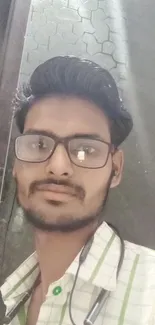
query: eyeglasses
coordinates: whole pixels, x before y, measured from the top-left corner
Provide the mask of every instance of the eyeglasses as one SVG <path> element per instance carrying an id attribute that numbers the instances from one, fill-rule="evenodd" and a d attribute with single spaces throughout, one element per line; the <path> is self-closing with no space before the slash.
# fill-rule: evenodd
<path id="1" fill-rule="evenodd" d="M 85 136 L 77 136 L 71 137 L 61 138 L 54 136 L 48 136 L 40 134 L 26 134 L 16 138 L 15 145 L 15 152 L 17 159 L 26 162 L 35 163 L 39 163 L 44 162 L 52 156 L 56 149 L 58 145 L 63 145 L 67 152 L 71 162 L 75 165 L 80 167 L 93 169 L 100 168 L 104 167 L 107 163 L 108 157 L 113 147 L 110 143 L 104 141 L 89 137 Z"/>

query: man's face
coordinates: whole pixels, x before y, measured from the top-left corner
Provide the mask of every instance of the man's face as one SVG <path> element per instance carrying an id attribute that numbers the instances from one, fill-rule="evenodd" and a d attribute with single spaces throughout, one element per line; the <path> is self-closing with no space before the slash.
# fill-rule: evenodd
<path id="1" fill-rule="evenodd" d="M 59 230 L 64 231 L 75 230 L 95 220 L 102 209 L 104 200 L 106 196 L 109 186 L 114 187 L 120 182 L 123 162 L 122 153 L 118 150 L 113 156 L 110 152 L 106 165 L 102 168 L 94 169 L 78 167 L 71 162 L 66 150 L 62 144 L 59 144 L 51 157 L 45 161 L 40 163 L 24 162 L 16 159 L 13 172 L 17 185 L 18 201 L 25 211 L 29 219 L 35 226 L 45 230 Z M 91 135 L 96 134 L 101 139 L 110 143 L 110 132 L 108 122 L 102 111 L 94 104 L 86 100 L 76 98 L 60 97 L 49 97 L 36 102 L 31 108 L 28 114 L 25 122 L 24 133 L 35 132 L 50 134 L 54 134 L 59 137 L 63 138 L 76 135 Z M 112 169 L 115 169 L 116 175 L 111 179 Z"/>

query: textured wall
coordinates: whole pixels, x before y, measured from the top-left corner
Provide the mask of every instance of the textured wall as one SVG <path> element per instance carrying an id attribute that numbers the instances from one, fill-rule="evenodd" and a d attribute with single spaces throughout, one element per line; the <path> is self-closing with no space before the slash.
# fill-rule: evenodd
<path id="1" fill-rule="evenodd" d="M 127 71 L 127 43 L 125 29 L 125 13 L 119 1 L 110 0 L 36 0 L 32 0 L 25 41 L 24 51 L 22 61 L 20 77 L 20 82 L 27 80 L 27 78 L 38 64 L 52 57 L 59 55 L 74 55 L 89 58 L 111 71 L 117 82 L 121 84 L 126 77 Z"/>

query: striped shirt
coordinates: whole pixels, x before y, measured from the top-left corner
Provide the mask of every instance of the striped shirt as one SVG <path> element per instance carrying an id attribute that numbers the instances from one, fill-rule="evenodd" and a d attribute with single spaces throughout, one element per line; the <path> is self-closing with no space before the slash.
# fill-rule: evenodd
<path id="1" fill-rule="evenodd" d="M 120 241 L 111 228 L 104 222 L 94 235 L 94 241 L 86 260 L 81 267 L 74 293 L 72 303 L 72 313 L 74 321 L 77 325 L 82 325 L 84 320 L 97 296 L 102 288 L 110 291 L 110 295 L 102 309 L 94 325 L 155 325 L 155 252 L 150 249 L 127 242 L 125 242 L 125 254 L 123 264 L 117 280 L 117 269 L 120 253 Z M 77 256 L 61 279 L 55 282 L 50 285 L 45 300 L 41 306 L 37 322 L 37 325 L 71 325 L 71 321 L 69 315 L 69 297 L 73 284 L 78 265 L 78 260 L 79 256 Z M 3 299 L 8 311 L 15 305 L 21 295 L 29 289 L 33 284 L 39 272 L 39 268 L 36 253 L 34 253 L 9 277 L 1 288 Z M 30 299 L 20 310 L 13 320 L 9 325 L 26 325 L 27 313 Z"/>

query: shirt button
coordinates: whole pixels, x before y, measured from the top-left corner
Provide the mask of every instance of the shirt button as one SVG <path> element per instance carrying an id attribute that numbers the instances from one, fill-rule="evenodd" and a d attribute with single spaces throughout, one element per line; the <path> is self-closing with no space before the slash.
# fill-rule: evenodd
<path id="1" fill-rule="evenodd" d="M 59 286 L 58 286 L 54 288 L 53 291 L 53 295 L 57 296 L 58 295 L 62 292 L 62 288 Z"/>

